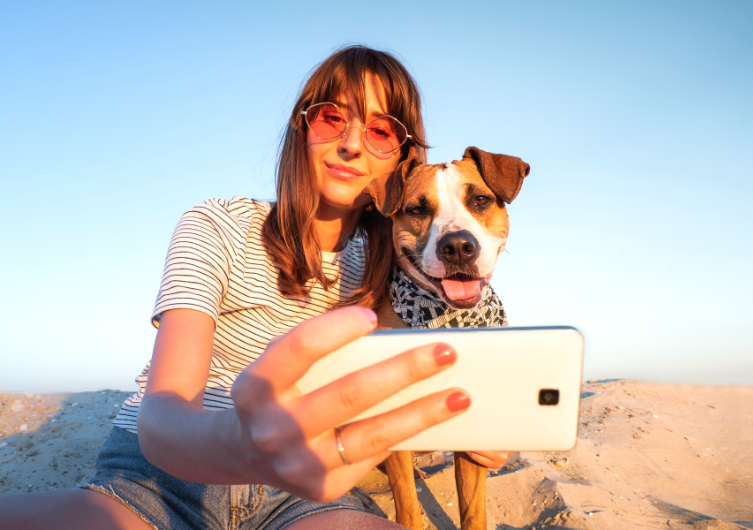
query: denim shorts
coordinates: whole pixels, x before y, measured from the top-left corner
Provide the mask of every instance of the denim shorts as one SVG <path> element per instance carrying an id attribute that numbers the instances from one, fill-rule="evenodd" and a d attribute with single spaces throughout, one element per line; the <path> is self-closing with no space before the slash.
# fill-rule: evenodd
<path id="1" fill-rule="evenodd" d="M 290 524 L 311 515 L 331 510 L 343 509 L 364 511 L 360 501 L 348 495 L 327 503 L 318 503 L 301 499 L 279 489 L 264 485 L 204 485 L 178 479 L 150 464 L 141 453 L 137 435 L 115 426 L 97 456 L 95 477 L 82 487 L 103 493 L 119 501 L 131 509 L 156 530 L 281 530 Z"/>

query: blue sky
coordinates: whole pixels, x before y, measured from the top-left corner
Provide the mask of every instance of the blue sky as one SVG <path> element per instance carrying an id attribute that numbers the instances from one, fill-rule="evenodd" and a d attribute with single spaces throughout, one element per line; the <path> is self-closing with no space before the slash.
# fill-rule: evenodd
<path id="1" fill-rule="evenodd" d="M 273 168 L 279 136 L 301 83 L 313 66 L 343 44 L 362 43 L 396 53 L 413 73 L 423 91 L 431 163 L 458 159 L 468 145 L 521 157 L 533 167 L 519 197 L 510 207 L 511 237 L 492 281 L 514 325 L 572 324 L 587 337 L 585 378 L 627 377 L 658 381 L 721 384 L 753 384 L 752 227 L 753 172 L 749 158 L 753 141 L 753 5 L 746 1 L 706 2 L 384 2 L 353 5 L 304 3 L 74 2 L 4 2 L 0 9 L 0 241 L 0 391 L 57 391 L 135 388 L 133 379 L 149 358 L 155 332 L 149 323 L 170 235 L 182 212 L 210 197 L 273 198 Z"/>

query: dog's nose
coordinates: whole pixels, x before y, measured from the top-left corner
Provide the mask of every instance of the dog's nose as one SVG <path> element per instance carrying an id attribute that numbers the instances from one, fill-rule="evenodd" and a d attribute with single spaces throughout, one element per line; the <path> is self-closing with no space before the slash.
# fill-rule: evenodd
<path id="1" fill-rule="evenodd" d="M 479 246 L 475 237 L 468 231 L 463 230 L 456 232 L 448 233 L 439 240 L 437 247 L 437 256 L 439 260 L 445 263 L 457 266 L 461 266 L 474 261 L 477 257 L 479 253 Z"/>

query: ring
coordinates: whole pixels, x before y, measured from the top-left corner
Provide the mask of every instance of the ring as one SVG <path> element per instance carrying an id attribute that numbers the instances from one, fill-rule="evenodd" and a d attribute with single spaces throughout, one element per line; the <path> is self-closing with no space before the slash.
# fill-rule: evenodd
<path id="1" fill-rule="evenodd" d="M 343 426 L 337 426 L 335 429 L 335 436 L 338 449 L 340 457 L 345 465 L 350 465 L 353 463 L 346 457 L 345 452 L 341 438 L 341 434 Z"/>

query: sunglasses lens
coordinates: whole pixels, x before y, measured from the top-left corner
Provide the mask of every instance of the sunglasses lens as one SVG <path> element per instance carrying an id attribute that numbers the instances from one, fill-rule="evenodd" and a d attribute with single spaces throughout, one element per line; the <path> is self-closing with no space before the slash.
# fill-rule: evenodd
<path id="1" fill-rule="evenodd" d="M 384 116 L 369 123 L 366 129 L 366 137 L 368 141 L 374 148 L 383 153 L 388 153 L 393 151 L 400 147 L 407 139 L 407 130 L 402 124 L 392 117 Z"/>
<path id="2" fill-rule="evenodd" d="M 307 110 L 306 117 L 307 122 L 312 131 L 322 140 L 327 140 L 336 138 L 344 132 L 347 126 L 347 121 L 337 107 L 331 104 L 326 103 L 312 106 Z"/>

